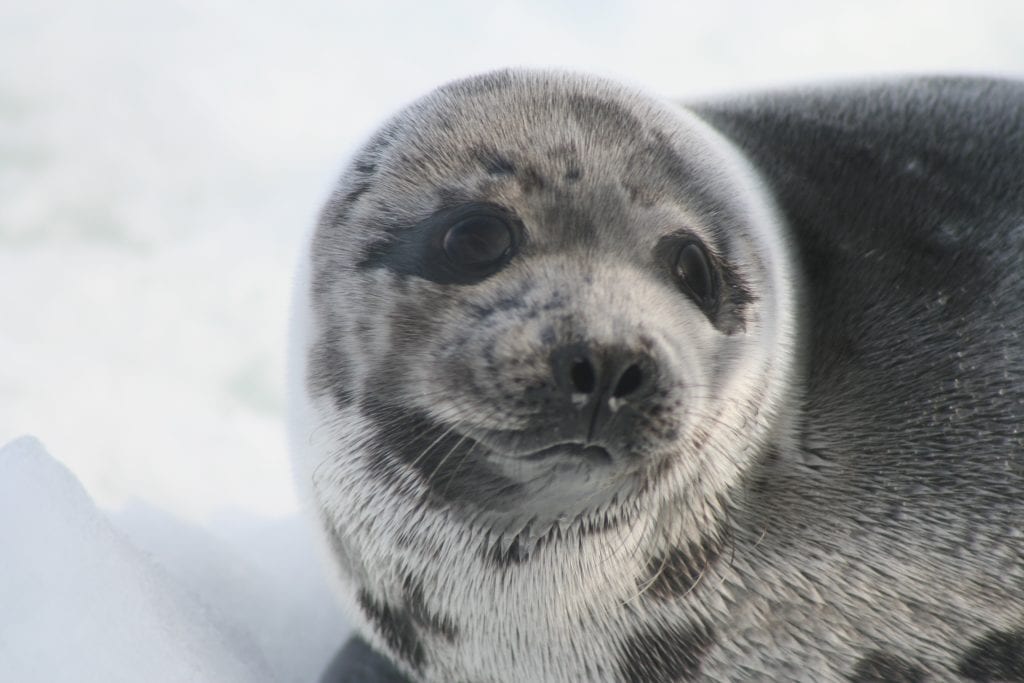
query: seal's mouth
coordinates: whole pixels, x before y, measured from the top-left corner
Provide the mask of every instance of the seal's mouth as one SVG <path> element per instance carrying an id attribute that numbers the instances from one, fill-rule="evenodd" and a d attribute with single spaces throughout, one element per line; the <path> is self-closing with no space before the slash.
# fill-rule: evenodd
<path id="1" fill-rule="evenodd" d="M 554 457 L 580 460 L 597 465 L 607 465 L 613 462 L 612 456 L 607 449 L 598 445 L 587 445 L 571 442 L 557 444 L 526 454 L 523 459 L 536 462 Z"/>

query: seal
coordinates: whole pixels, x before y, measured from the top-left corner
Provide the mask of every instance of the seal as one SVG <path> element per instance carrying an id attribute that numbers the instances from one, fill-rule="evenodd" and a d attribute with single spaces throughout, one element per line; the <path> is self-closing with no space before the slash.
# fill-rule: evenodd
<path id="1" fill-rule="evenodd" d="M 331 681 L 614 682 L 761 680 L 859 681 L 1024 680 L 1024 276 L 1024 85 L 980 78 L 916 78 L 767 93 L 678 106 L 615 83 L 576 74 L 514 70 L 485 74 L 440 87 L 388 120 L 357 154 L 321 213 L 296 289 L 292 343 L 292 440 L 295 477 L 315 513 L 340 596 L 358 631 L 328 671 Z"/>

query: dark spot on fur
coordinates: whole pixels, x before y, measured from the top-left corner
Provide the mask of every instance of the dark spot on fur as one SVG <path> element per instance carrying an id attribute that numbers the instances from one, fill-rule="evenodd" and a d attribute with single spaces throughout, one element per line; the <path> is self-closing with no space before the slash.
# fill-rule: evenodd
<path id="1" fill-rule="evenodd" d="M 1014 683 L 1024 681 L 1024 629 L 1012 631 L 993 631 L 973 641 L 970 648 L 961 659 L 958 669 L 960 675 L 975 681 Z"/>
<path id="2" fill-rule="evenodd" d="M 471 309 L 473 313 L 482 319 L 489 317 L 499 312 L 505 312 L 515 310 L 520 310 L 526 307 L 525 300 L 533 290 L 535 285 L 530 281 L 524 281 L 517 286 L 514 290 L 503 292 L 500 297 L 490 304 L 482 306 L 473 306 Z"/>
<path id="3" fill-rule="evenodd" d="M 351 190 L 347 193 L 345 195 L 342 201 L 342 205 L 346 212 L 362 195 L 369 191 L 372 185 L 371 181 L 365 180 L 361 180 L 361 181 L 354 183 Z"/>
<path id="4" fill-rule="evenodd" d="M 523 192 L 527 194 L 543 190 L 547 187 L 547 180 L 535 167 L 529 166 L 523 169 L 517 176 L 519 184 Z"/>
<path id="5" fill-rule="evenodd" d="M 707 624 L 697 623 L 692 625 L 670 624 L 661 628 L 649 627 L 637 632 L 625 641 L 619 656 L 619 666 L 621 678 L 628 683 L 680 682 L 692 679 L 699 671 L 704 654 L 713 643 L 713 631 Z"/>
<path id="6" fill-rule="evenodd" d="M 570 112 L 580 123 L 594 130 L 601 136 L 609 136 L 609 139 L 617 140 L 626 135 L 636 135 L 639 131 L 643 131 L 645 127 L 629 109 L 616 101 L 595 96 L 576 93 L 569 96 L 567 104 Z"/>
<path id="7" fill-rule="evenodd" d="M 653 129 L 648 131 L 652 143 L 640 154 L 649 165 L 653 160 L 656 171 L 661 174 L 675 187 L 690 189 L 700 186 L 699 175 L 692 167 L 676 150 L 668 136 L 660 130 Z"/>
<path id="8" fill-rule="evenodd" d="M 343 185 L 336 190 L 322 212 L 319 223 L 318 234 L 319 241 L 319 234 L 345 224 L 355 204 L 363 195 L 369 191 L 372 185 L 371 181 L 365 177 L 360 177 L 347 185 Z"/>
<path id="9" fill-rule="evenodd" d="M 390 146 L 398 133 L 399 127 L 397 121 L 391 121 L 383 126 L 367 143 L 358 158 L 360 163 L 374 163 Z"/>
<path id="10" fill-rule="evenodd" d="M 391 479 L 395 462 L 413 468 L 428 491 L 427 504 L 444 507 L 453 503 L 488 509 L 504 509 L 513 505 L 522 492 L 522 485 L 504 476 L 485 460 L 486 451 L 478 442 L 430 419 L 424 414 L 405 407 L 391 405 L 375 397 L 366 397 L 361 406 L 365 414 L 377 424 L 378 430 L 371 444 L 374 465 L 373 470 Z"/>
<path id="11" fill-rule="evenodd" d="M 574 141 L 569 143 L 554 146 L 549 150 L 547 155 L 549 159 L 555 162 L 563 168 L 563 180 L 569 183 L 574 183 L 581 179 L 583 175 L 583 171 L 579 159 L 578 150 Z"/>
<path id="12" fill-rule="evenodd" d="M 550 325 L 546 325 L 541 331 L 540 338 L 541 343 L 546 347 L 553 347 L 557 341 L 558 336 L 554 326 Z"/>
<path id="13" fill-rule="evenodd" d="M 437 192 L 438 202 L 440 207 L 445 208 L 450 208 L 473 201 L 473 197 L 465 188 L 457 187 L 440 187 Z"/>
<path id="14" fill-rule="evenodd" d="M 620 514 L 618 515 L 605 515 L 588 520 L 576 528 L 577 533 L 582 537 L 612 532 L 628 520 Z M 637 489 L 637 493 L 643 493 L 646 488 L 646 482 Z"/>
<path id="15" fill-rule="evenodd" d="M 354 399 L 355 393 L 348 357 L 339 349 L 341 344 L 340 331 L 336 329 L 326 332 L 317 343 L 311 346 L 308 353 L 306 383 L 313 396 L 331 395 L 337 408 L 341 409 L 350 405 Z"/>
<path id="16" fill-rule="evenodd" d="M 648 208 L 654 205 L 657 195 L 652 191 L 643 187 L 630 182 L 622 182 L 621 185 L 626 194 L 629 201 L 642 207 Z"/>
<path id="17" fill-rule="evenodd" d="M 386 261 L 391 250 L 392 241 L 388 235 L 383 239 L 370 243 L 356 264 L 357 268 L 363 270 L 376 268 Z"/>
<path id="18" fill-rule="evenodd" d="M 529 561 L 536 556 L 541 549 L 549 545 L 557 545 L 564 542 L 563 531 L 555 525 L 546 534 L 526 542 L 518 534 L 510 543 L 488 536 L 484 541 L 482 553 L 483 558 L 500 568 L 505 569 Z M 585 537 L 614 528 L 620 521 L 607 518 L 602 521 L 578 526 L 574 531 L 581 537 Z"/>
<path id="19" fill-rule="evenodd" d="M 419 626 L 428 632 L 442 637 L 448 641 L 453 643 L 459 632 L 450 617 L 433 614 L 428 611 L 424 598 L 422 584 L 410 575 L 405 578 L 403 594 L 407 610 L 412 620 Z"/>
<path id="20" fill-rule="evenodd" d="M 769 495 L 773 485 L 777 483 L 777 476 L 774 471 L 781 460 L 781 455 L 775 445 L 771 445 L 762 452 L 760 460 L 746 475 L 747 489 L 753 496 Z"/>
<path id="21" fill-rule="evenodd" d="M 376 600 L 365 590 L 360 590 L 357 595 L 358 603 L 366 616 L 373 624 L 374 628 L 395 654 L 417 670 L 421 669 L 425 660 L 424 649 L 410 614 L 406 611 Z"/>
<path id="22" fill-rule="evenodd" d="M 355 163 L 354 170 L 359 173 L 365 175 L 371 175 L 375 173 L 377 169 L 377 165 L 373 161 L 366 159 L 361 159 Z"/>
<path id="23" fill-rule="evenodd" d="M 506 548 L 502 543 L 498 542 L 494 543 L 489 549 L 485 550 L 485 558 L 502 569 L 525 562 L 530 558 L 530 553 L 520 541 L 518 535 Z"/>
<path id="24" fill-rule="evenodd" d="M 517 296 L 507 296 L 495 301 L 491 308 L 494 312 L 502 312 L 520 309 L 525 306 L 524 302 L 520 296 L 516 295 Z"/>
<path id="25" fill-rule="evenodd" d="M 486 148 L 475 148 L 471 153 L 484 168 L 487 173 L 491 175 L 501 176 L 514 175 L 516 172 L 516 165 L 506 156 L 492 149 Z"/>
<path id="26" fill-rule="evenodd" d="M 699 583 L 704 575 L 716 561 L 719 555 L 719 546 L 709 536 L 705 536 L 699 543 L 689 543 L 686 548 L 678 547 L 670 549 L 667 553 L 654 556 L 649 562 L 647 568 L 648 574 L 637 583 L 640 588 L 646 587 L 645 595 L 660 599 L 671 599 L 686 595 Z"/>
<path id="27" fill-rule="evenodd" d="M 849 678 L 853 683 L 922 683 L 925 679 L 925 672 L 920 668 L 895 655 L 876 651 L 864 657 L 856 666 Z"/>
<path id="28" fill-rule="evenodd" d="M 325 207 L 320 222 L 322 226 L 336 226 L 344 223 L 356 201 L 371 188 L 373 175 L 377 172 L 379 159 L 386 149 L 391 145 L 395 131 L 394 124 L 389 124 L 377 132 L 358 154 L 352 166 L 353 176 L 348 184 L 344 184 L 336 189 L 331 199 Z"/>

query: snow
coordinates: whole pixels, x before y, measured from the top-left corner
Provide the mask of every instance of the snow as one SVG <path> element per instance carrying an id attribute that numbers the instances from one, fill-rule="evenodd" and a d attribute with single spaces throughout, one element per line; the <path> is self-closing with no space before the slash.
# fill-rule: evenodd
<path id="1" fill-rule="evenodd" d="M 297 515 L 274 519 L 262 518 L 245 512 L 221 513 L 202 526 L 183 521 L 174 515 L 138 501 L 113 514 L 112 523 L 136 546 L 158 560 L 177 583 L 201 598 L 210 609 L 244 628 L 267 662 L 276 680 L 282 683 L 308 683 L 317 679 L 331 656 L 346 639 L 350 630 L 338 609 L 324 575 L 324 564 L 314 549 L 309 520 Z"/>
<path id="2" fill-rule="evenodd" d="M 110 675 L 104 680 L 155 680 L 153 660 L 179 673 L 210 658 L 210 681 L 265 675 L 280 681 L 311 681 L 347 628 L 333 603 L 291 480 L 283 425 L 286 321 L 292 270 L 304 238 L 347 152 L 395 108 L 447 79 L 506 65 L 563 66 L 623 79 L 671 97 L 854 75 L 932 71 L 1024 75 L 1024 4 L 1013 0 L 879 0 L 857 3 L 786 2 L 593 2 L 582 0 L 384 2 L 189 0 L 34 0 L 0 5 L 0 445 L 26 432 L 41 436 L 68 469 L 44 457 L 31 441 L 7 447 L 0 470 L 0 679 L 78 681 L 83 667 Z M 177 663 L 165 662 L 173 637 Z"/>
<path id="3" fill-rule="evenodd" d="M 270 523 L 244 516 L 217 520 L 210 532 L 139 502 L 121 511 L 112 520 L 97 509 L 76 478 L 32 437 L 23 437 L 0 449 L 0 606 L 0 657 L 4 680 L 32 683 L 136 681 L 144 671 L 147 681 L 243 682 L 315 680 L 347 632 L 324 586 L 303 519 L 294 518 Z"/>
<path id="4" fill-rule="evenodd" d="M 0 547 L 4 548 L 0 601 L 4 613 L 0 625 L 0 656 L 6 681 L 50 683 L 57 681 L 109 682 L 137 680 L 142 671 L 150 682 L 189 681 L 219 683 L 271 681 L 271 672 L 254 641 L 239 625 L 212 611 L 113 528 L 97 509 L 71 473 L 51 458 L 35 439 L 23 438 L 0 450 Z"/>

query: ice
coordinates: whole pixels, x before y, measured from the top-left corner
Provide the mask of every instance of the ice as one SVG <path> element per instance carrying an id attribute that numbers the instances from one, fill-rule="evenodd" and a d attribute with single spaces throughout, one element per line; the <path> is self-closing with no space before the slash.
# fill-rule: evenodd
<path id="1" fill-rule="evenodd" d="M 203 599 L 215 611 L 245 625 L 280 683 L 309 683 L 318 679 L 328 660 L 347 637 L 349 629 L 325 580 L 323 560 L 316 553 L 308 520 L 297 515 L 278 519 L 261 518 L 245 511 L 218 514 L 201 527 L 147 504 L 138 501 L 112 516 L 115 526 L 140 548 L 152 554 L 177 581 Z"/>
<path id="2" fill-rule="evenodd" d="M 241 624 L 212 609 L 119 533 L 97 509 L 73 474 L 49 456 L 36 439 L 25 437 L 0 449 L 0 675 L 4 680 L 22 683 L 115 683 L 121 681 L 220 683 L 257 683 L 276 680 L 252 635 Z"/>

